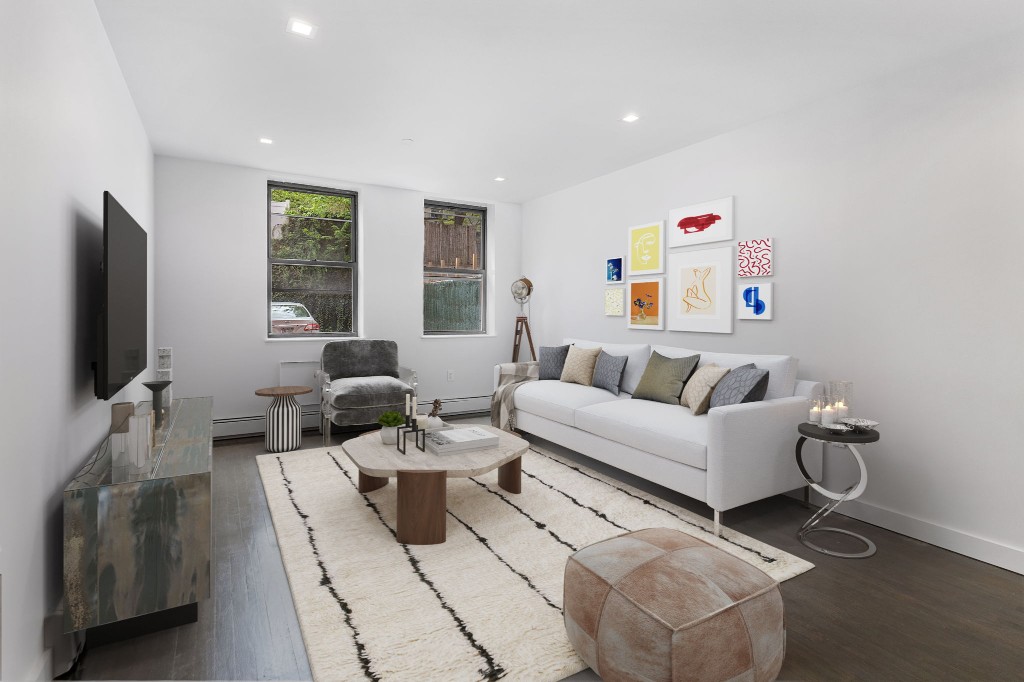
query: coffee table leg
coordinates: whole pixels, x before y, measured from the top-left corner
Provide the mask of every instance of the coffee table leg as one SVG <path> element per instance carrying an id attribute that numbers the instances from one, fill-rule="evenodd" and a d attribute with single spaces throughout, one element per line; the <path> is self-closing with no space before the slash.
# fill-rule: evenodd
<path id="1" fill-rule="evenodd" d="M 513 460 L 499 467 L 498 472 L 498 483 L 501 488 L 511 493 L 516 494 L 521 493 L 521 457 L 518 457 Z"/>
<path id="2" fill-rule="evenodd" d="M 389 479 L 386 477 L 376 477 L 365 474 L 361 471 L 359 471 L 358 478 L 358 489 L 360 493 L 364 493 L 374 491 L 387 485 Z"/>
<path id="3" fill-rule="evenodd" d="M 443 543 L 446 538 L 446 491 L 447 471 L 397 471 L 397 542 L 405 544 L 425 545 Z"/>

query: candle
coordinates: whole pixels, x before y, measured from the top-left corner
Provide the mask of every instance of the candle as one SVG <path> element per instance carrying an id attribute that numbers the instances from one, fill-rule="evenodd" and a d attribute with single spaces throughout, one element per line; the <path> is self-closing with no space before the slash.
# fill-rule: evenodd
<path id="1" fill-rule="evenodd" d="M 840 419 L 848 417 L 848 408 L 843 401 L 838 401 L 835 403 L 836 417 L 838 419 Z"/>
<path id="2" fill-rule="evenodd" d="M 831 424 L 835 423 L 836 416 L 836 412 L 835 408 L 831 405 L 826 405 L 821 412 L 821 424 Z"/>
<path id="3" fill-rule="evenodd" d="M 820 423 L 821 419 L 821 411 L 818 405 L 814 404 L 810 409 L 809 418 L 810 423 Z"/>
<path id="4" fill-rule="evenodd" d="M 417 411 L 417 399 L 414 395 L 412 398 L 412 415 L 415 416 Z"/>
<path id="5" fill-rule="evenodd" d="M 405 415 L 408 416 L 410 415 L 410 395 L 406 393 L 405 398 Z"/>

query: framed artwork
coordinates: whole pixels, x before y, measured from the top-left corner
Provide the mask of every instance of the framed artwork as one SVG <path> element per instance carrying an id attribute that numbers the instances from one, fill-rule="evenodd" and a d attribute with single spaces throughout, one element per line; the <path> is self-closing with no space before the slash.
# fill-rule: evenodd
<path id="1" fill-rule="evenodd" d="M 639 276 L 663 273 L 665 265 L 664 220 L 659 222 L 635 226 L 628 228 L 628 276 Z"/>
<path id="2" fill-rule="evenodd" d="M 733 196 L 674 209 L 669 213 L 668 246 L 672 248 L 733 239 Z"/>
<path id="3" fill-rule="evenodd" d="M 737 261 L 737 273 L 739 277 L 768 276 L 773 275 L 773 260 L 772 237 L 738 242 Z"/>
<path id="4" fill-rule="evenodd" d="M 605 284 L 621 284 L 624 280 L 624 257 L 615 257 L 606 259 L 605 280 Z"/>
<path id="5" fill-rule="evenodd" d="M 660 330 L 664 329 L 665 324 L 662 301 L 664 282 L 664 277 L 630 280 L 628 285 L 629 297 L 629 315 L 627 327 L 631 329 L 649 329 Z"/>
<path id="6" fill-rule="evenodd" d="M 625 287 L 605 288 L 605 316 L 624 316 Z"/>
<path id="7" fill-rule="evenodd" d="M 665 314 L 669 330 L 698 332 L 729 333 L 733 332 L 733 295 L 732 284 L 733 250 L 730 246 L 670 254 L 669 259 L 669 285 Z"/>
<path id="8" fill-rule="evenodd" d="M 772 283 L 758 283 L 739 287 L 737 305 L 737 319 L 764 320 L 771 320 L 773 311 L 772 303 L 773 287 Z"/>

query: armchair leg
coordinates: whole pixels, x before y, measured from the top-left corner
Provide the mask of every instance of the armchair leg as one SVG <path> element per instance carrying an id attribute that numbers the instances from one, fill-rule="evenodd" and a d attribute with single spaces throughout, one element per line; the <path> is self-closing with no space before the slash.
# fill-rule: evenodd
<path id="1" fill-rule="evenodd" d="M 714 527 L 713 531 L 715 536 L 721 536 L 721 525 L 722 513 L 718 510 L 714 510 Z"/>
<path id="2" fill-rule="evenodd" d="M 330 442 L 331 422 L 326 413 L 321 412 L 321 428 L 323 435 L 323 447 L 330 447 Z"/>

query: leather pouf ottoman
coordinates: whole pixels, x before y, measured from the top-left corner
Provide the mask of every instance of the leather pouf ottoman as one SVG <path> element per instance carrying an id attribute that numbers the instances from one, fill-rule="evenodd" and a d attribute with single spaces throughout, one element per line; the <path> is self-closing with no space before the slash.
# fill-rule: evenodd
<path id="1" fill-rule="evenodd" d="M 781 668 L 785 652 L 782 596 L 777 582 L 756 568 L 711 545 L 683 533 L 665 527 L 632 532 L 590 545 L 568 558 L 564 576 L 564 620 L 569 638 L 579 655 L 605 680 L 697 681 L 734 680 L 752 681 L 775 680 Z"/>

